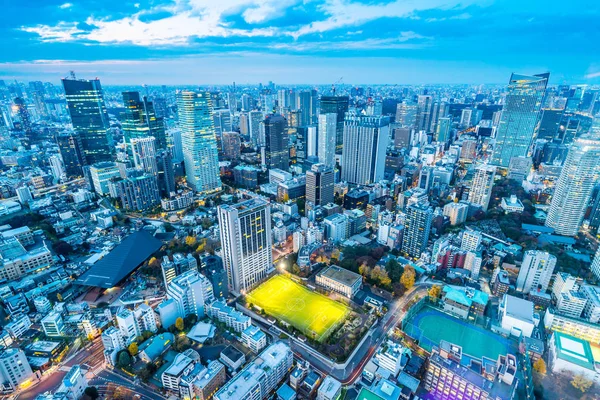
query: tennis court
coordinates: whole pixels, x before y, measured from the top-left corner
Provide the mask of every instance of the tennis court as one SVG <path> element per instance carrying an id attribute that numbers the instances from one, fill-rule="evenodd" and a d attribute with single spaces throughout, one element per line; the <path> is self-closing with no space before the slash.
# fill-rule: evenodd
<path id="1" fill-rule="evenodd" d="M 509 340 L 488 330 L 461 320 L 430 307 L 425 307 L 404 324 L 404 332 L 413 338 L 419 340 L 420 346 L 429 351 L 443 340 L 461 346 L 464 354 L 480 359 L 483 356 L 495 360 L 501 354 L 513 353 L 511 344 Z"/>

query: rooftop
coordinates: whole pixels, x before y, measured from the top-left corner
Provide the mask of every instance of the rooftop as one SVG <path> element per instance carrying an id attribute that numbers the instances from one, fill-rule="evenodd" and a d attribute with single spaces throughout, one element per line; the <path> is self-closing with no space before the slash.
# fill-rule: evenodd
<path id="1" fill-rule="evenodd" d="M 174 340 L 174 335 L 167 332 L 162 334 L 152 337 L 143 342 L 139 347 L 139 353 L 144 352 L 149 359 L 154 360 L 158 357 L 169 347 Z"/>
<path id="2" fill-rule="evenodd" d="M 446 285 L 443 289 L 446 299 L 449 299 L 457 303 L 467 306 L 471 306 L 473 302 L 480 304 L 484 306 L 489 302 L 489 296 L 485 293 L 481 291 L 466 287 L 458 287 L 454 286 Z"/>
<path id="3" fill-rule="evenodd" d="M 193 360 L 185 354 L 180 353 L 176 355 L 174 360 L 164 372 L 166 374 L 173 376 L 178 376 L 182 373 L 184 369 L 186 369 Z"/>
<path id="4" fill-rule="evenodd" d="M 138 266 L 154 253 L 162 247 L 162 242 L 154 237 L 144 229 L 131 234 L 109 253 L 79 277 L 76 282 L 81 285 L 99 287 L 108 289 L 114 287 L 132 272 Z"/>
<path id="5" fill-rule="evenodd" d="M 534 304 L 530 301 L 519 298 L 509 295 L 505 295 L 502 301 L 505 310 L 505 314 L 514 318 L 519 319 L 525 322 L 534 323 Z"/>
<path id="6" fill-rule="evenodd" d="M 243 357 L 244 357 L 244 354 L 236 348 L 230 345 L 221 351 L 221 354 L 228 358 L 230 360 L 235 363 Z"/>
<path id="7" fill-rule="evenodd" d="M 318 274 L 319 276 L 323 276 L 348 286 L 354 285 L 358 281 L 362 280 L 362 276 L 351 271 L 342 268 L 338 266 L 333 265 Z"/>
<path id="8" fill-rule="evenodd" d="M 325 377 L 325 378 L 319 388 L 319 393 L 324 395 L 328 398 L 332 399 L 335 394 L 340 390 L 342 386 L 341 382 L 338 381 L 329 375 Z"/>
<path id="9" fill-rule="evenodd" d="M 593 354 L 589 343 L 581 339 L 555 331 L 553 335 L 554 337 L 553 343 L 556 349 L 557 357 L 558 358 L 590 370 L 595 371 Z"/>

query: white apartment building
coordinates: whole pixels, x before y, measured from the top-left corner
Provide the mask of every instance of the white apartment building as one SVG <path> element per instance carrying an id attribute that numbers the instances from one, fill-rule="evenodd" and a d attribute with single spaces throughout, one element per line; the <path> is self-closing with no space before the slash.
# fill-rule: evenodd
<path id="1" fill-rule="evenodd" d="M 583 314 L 588 321 L 592 323 L 600 323 L 600 287 L 591 285 L 582 285 L 580 292 L 586 297 L 587 301 Z"/>
<path id="2" fill-rule="evenodd" d="M 19 386 L 19 385 L 29 379 L 33 374 L 32 370 L 25 354 L 20 348 L 6 348 L 0 355 L 0 367 L 1 391 L 5 393 L 15 391 Z"/>
<path id="3" fill-rule="evenodd" d="M 65 328 L 63 319 L 60 313 L 56 312 L 57 311 L 53 311 L 47 315 L 41 320 L 41 324 L 45 334 L 51 337 L 62 336 L 64 332 L 64 328 Z"/>
<path id="4" fill-rule="evenodd" d="M 389 340 L 380 346 L 375 356 L 375 360 L 380 367 L 389 371 L 396 377 L 408 361 L 408 357 L 412 353 L 409 349 L 404 347 L 398 343 Z"/>
<path id="5" fill-rule="evenodd" d="M 317 394 L 316 400 L 336 400 L 340 397 L 342 388 L 342 384 L 337 380 L 329 375 L 327 375 L 319 387 Z"/>
<path id="6" fill-rule="evenodd" d="M 223 300 L 217 300 L 210 304 L 207 309 L 207 313 L 210 317 L 218 320 L 239 333 L 251 326 L 251 318 L 245 315 L 231 307 L 229 307 Z"/>
<path id="7" fill-rule="evenodd" d="M 212 285 L 207 278 L 196 270 L 189 270 L 174 278 L 167 286 L 167 298 L 174 300 L 177 305 L 179 316 L 183 318 L 191 314 L 197 314 L 200 319 L 205 315 L 205 306 L 214 300 L 214 295 Z"/>
<path id="8" fill-rule="evenodd" d="M 259 353 L 267 344 L 267 339 L 265 333 L 260 329 L 254 325 L 250 325 L 249 327 L 242 331 L 241 336 L 241 342 L 243 343 L 251 350 L 255 353 Z"/>
<path id="9" fill-rule="evenodd" d="M 449 217 L 451 226 L 459 225 L 465 222 L 467 218 L 469 208 L 468 204 L 460 202 L 456 203 L 452 202 L 445 205 L 443 209 L 443 215 Z"/>
<path id="10" fill-rule="evenodd" d="M 476 167 L 468 197 L 468 201 L 481 206 L 484 212 L 487 211 L 489 204 L 496 171 L 496 167 L 488 164 L 483 164 Z"/>
<path id="11" fill-rule="evenodd" d="M 556 264 L 556 257 L 548 252 L 534 250 L 530 250 L 525 252 L 524 258 L 517 278 L 516 289 L 524 293 L 528 293 L 534 291 L 546 292 Z"/>
<path id="12" fill-rule="evenodd" d="M 481 243 L 482 237 L 481 232 L 468 229 L 468 230 L 463 231 L 462 235 L 461 246 L 461 250 L 468 251 L 476 251 Z"/>
<path id="13" fill-rule="evenodd" d="M 179 393 L 179 384 L 183 376 L 194 368 L 194 360 L 184 353 L 178 353 L 165 371 L 161 374 L 161 380 L 164 388 Z"/>

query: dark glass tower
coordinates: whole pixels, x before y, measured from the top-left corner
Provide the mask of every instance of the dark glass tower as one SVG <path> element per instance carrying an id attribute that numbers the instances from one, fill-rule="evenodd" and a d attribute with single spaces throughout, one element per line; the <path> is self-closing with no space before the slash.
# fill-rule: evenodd
<path id="1" fill-rule="evenodd" d="M 268 169 L 278 168 L 287 171 L 289 168 L 289 161 L 288 138 L 285 131 L 286 123 L 286 119 L 282 116 L 278 114 L 271 114 L 266 116 L 264 121 L 265 137 L 265 163 Z"/>
<path id="2" fill-rule="evenodd" d="M 345 115 L 348 110 L 349 102 L 348 96 L 322 96 L 320 100 L 320 114 L 325 114 L 334 113 L 337 115 L 336 128 L 336 153 L 341 153 L 342 147 Z"/>
<path id="3" fill-rule="evenodd" d="M 83 167 L 87 165 L 86 159 L 83 150 L 81 139 L 78 134 L 74 132 L 64 133 L 56 136 L 56 141 L 59 147 L 65 168 L 66 173 L 68 177 L 78 177 L 83 176 Z"/>
<path id="4" fill-rule="evenodd" d="M 156 143 L 158 149 L 166 149 L 166 137 L 163 118 L 156 115 L 153 103 L 147 99 L 147 97 L 140 98 L 139 92 L 122 92 L 125 107 L 124 120 L 122 125 L 124 136 L 126 143 L 130 143 L 131 139 L 136 138 L 143 138 L 151 136 L 155 137 Z"/>
<path id="5" fill-rule="evenodd" d="M 90 80 L 65 79 L 62 80 L 66 96 L 67 103 L 73 127 L 80 138 L 85 157 L 88 164 L 112 160 L 112 139 L 110 135 L 110 126 L 100 82 L 98 79 Z"/>

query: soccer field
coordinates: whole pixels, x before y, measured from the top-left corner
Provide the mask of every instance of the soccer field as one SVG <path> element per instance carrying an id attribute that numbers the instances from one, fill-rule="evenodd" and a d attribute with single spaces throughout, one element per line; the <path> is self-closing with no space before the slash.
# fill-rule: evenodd
<path id="1" fill-rule="evenodd" d="M 246 301 L 263 309 L 266 313 L 291 325 L 306 335 L 320 341 L 324 340 L 339 324 L 343 322 L 350 309 L 346 305 L 332 300 L 323 295 L 311 291 L 307 288 L 282 275 L 276 275 L 265 282 L 247 295 Z"/>

